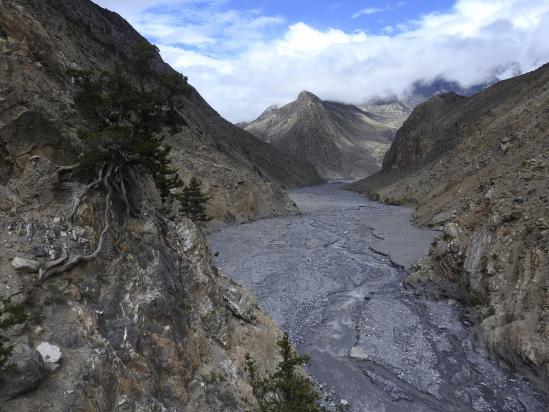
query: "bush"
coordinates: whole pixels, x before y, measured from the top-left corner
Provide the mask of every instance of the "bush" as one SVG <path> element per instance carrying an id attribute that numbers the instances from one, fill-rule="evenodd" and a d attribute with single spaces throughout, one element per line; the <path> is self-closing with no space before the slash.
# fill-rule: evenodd
<path id="1" fill-rule="evenodd" d="M 2 383 L 4 375 L 7 371 L 6 365 L 12 352 L 12 346 L 8 339 L 4 334 L 7 329 L 17 324 L 23 323 L 28 318 L 21 306 L 14 306 L 4 302 L 0 302 L 0 383 Z"/>
<path id="2" fill-rule="evenodd" d="M 206 213 L 206 206 L 211 198 L 202 192 L 202 186 L 201 181 L 197 178 L 193 176 L 188 186 L 185 186 L 182 192 L 177 197 L 181 205 L 180 212 L 184 215 L 195 222 L 205 222 L 210 220 Z"/>
<path id="3" fill-rule="evenodd" d="M 309 357 L 297 355 L 292 348 L 287 333 L 278 343 L 282 358 L 274 373 L 269 375 L 265 379 L 259 376 L 255 360 L 247 353 L 246 358 L 247 369 L 254 396 L 257 400 L 262 412 L 320 412 L 324 410 L 317 405 L 320 398 L 309 379 L 305 376 L 299 373 L 298 368 L 308 363 Z"/>

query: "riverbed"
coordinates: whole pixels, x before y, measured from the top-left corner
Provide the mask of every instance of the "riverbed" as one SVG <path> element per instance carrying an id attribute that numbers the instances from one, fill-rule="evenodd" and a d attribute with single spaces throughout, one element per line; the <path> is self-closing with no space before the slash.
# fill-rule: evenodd
<path id="1" fill-rule="evenodd" d="M 236 281 L 252 291 L 263 309 L 288 333 L 300 353 L 311 356 L 308 371 L 325 393 L 330 395 L 328 403 L 354 412 L 379 411 L 543 411 L 543 402 L 523 379 L 508 373 L 489 360 L 476 341 L 474 332 L 459 303 L 452 300 L 419 298 L 403 289 L 401 282 L 407 268 L 424 255 L 437 233 L 412 226 L 410 209 L 381 204 L 344 190 L 342 184 L 328 184 L 322 186 L 297 190 L 289 193 L 302 212 L 297 216 L 268 219 L 226 228 L 211 235 L 209 241 L 212 251 L 218 253 L 217 264 Z"/>

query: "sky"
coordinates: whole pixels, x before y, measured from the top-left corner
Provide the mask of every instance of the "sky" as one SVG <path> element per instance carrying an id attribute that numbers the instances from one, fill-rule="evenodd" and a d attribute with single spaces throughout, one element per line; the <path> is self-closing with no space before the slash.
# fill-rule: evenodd
<path id="1" fill-rule="evenodd" d="M 94 0 L 98 5 L 117 12 L 126 19 L 144 36 L 159 47 L 164 60 L 188 77 L 189 81 L 222 116 L 233 122 L 254 120 L 268 106 L 285 104 L 295 99 L 301 90 L 307 90 L 325 99 L 358 104 L 373 98 L 405 95 L 415 81 L 430 81 L 440 77 L 457 82 L 466 87 L 530 71 L 549 61 L 549 0 L 260 0 Z"/>

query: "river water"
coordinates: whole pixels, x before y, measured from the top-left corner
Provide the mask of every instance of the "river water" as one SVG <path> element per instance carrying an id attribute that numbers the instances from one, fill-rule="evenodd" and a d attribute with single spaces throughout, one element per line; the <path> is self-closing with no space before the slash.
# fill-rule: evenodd
<path id="1" fill-rule="evenodd" d="M 311 357 L 309 372 L 329 398 L 327 403 L 353 412 L 378 411 L 544 411 L 544 403 L 522 378 L 510 375 L 483 356 L 459 304 L 453 301 L 418 298 L 403 289 L 401 285 L 404 269 L 425 254 L 436 233 L 410 225 L 410 210 L 369 201 L 361 195 L 345 191 L 339 183 L 294 191 L 289 194 L 303 213 L 298 216 L 267 219 L 224 229 L 210 236 L 209 241 L 212 250 L 219 253 L 216 263 L 236 281 L 251 290 L 257 297 L 261 307 L 289 334 L 298 351 Z"/>

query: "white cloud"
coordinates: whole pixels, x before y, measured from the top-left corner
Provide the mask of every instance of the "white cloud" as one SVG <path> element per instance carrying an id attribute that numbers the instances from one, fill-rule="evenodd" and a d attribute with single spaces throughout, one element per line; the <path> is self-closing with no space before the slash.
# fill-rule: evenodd
<path id="1" fill-rule="evenodd" d="M 176 68 L 182 71 L 210 104 L 231 121 L 252 120 L 268 105 L 289 103 L 303 89 L 309 90 L 323 98 L 356 103 L 378 95 L 403 93 L 417 79 L 431 80 L 440 75 L 468 86 L 487 80 L 495 74 L 502 78 L 510 76 L 518 69 L 524 72 L 534 69 L 549 60 L 549 0 L 458 0 L 452 10 L 445 13 L 433 13 L 414 21 L 386 29 L 379 35 L 334 29 L 320 30 L 303 23 L 289 25 L 282 34 L 274 37 L 267 35 L 273 26 L 279 27 L 283 20 L 278 17 L 263 16 L 259 11 L 233 12 L 209 9 L 210 16 L 191 20 L 178 20 L 171 15 L 149 16 L 147 24 L 136 25 L 147 34 L 156 38 L 165 59 Z"/>
<path id="2" fill-rule="evenodd" d="M 370 7 L 364 8 L 360 10 L 352 15 L 352 18 L 357 18 L 366 15 L 370 15 L 394 10 L 405 5 L 405 3 L 403 2 L 399 2 L 395 4 L 387 4 L 386 6 L 382 7 Z"/>

